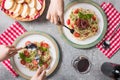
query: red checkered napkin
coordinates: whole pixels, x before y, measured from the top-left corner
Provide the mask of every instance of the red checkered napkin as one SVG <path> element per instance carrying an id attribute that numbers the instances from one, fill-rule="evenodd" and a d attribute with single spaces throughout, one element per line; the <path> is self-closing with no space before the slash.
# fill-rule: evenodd
<path id="1" fill-rule="evenodd" d="M 106 49 L 106 51 L 103 47 L 102 49 L 102 44 L 104 40 L 108 40 L 114 31 L 118 24 L 120 24 L 120 14 L 114 7 L 111 3 L 105 3 L 105 2 L 101 4 L 101 6 L 105 12 L 107 16 L 108 22 L 108 26 L 107 31 L 104 38 L 103 39 L 97 46 L 98 50 L 99 48 L 100 50 L 103 54 L 105 54 L 106 57 L 110 58 L 119 50 L 120 46 L 120 28 L 118 29 L 116 33 L 112 39 L 110 43 L 111 44 L 109 49 Z"/>
<path id="2" fill-rule="evenodd" d="M 6 30 L 0 35 L 0 44 L 8 45 L 12 45 L 12 44 L 16 39 L 18 37 L 25 32 L 27 31 L 23 28 L 23 26 L 17 22 L 14 23 Z M 14 70 L 11 65 L 10 63 L 10 59 L 3 61 L 2 63 L 11 73 L 14 77 L 17 77 L 18 75 Z M 1 52 L 1 54 L 2 54 L 2 53 Z"/>

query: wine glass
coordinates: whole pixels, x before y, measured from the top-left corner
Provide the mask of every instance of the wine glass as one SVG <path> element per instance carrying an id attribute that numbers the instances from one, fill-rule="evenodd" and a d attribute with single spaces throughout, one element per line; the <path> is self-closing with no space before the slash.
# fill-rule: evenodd
<path id="1" fill-rule="evenodd" d="M 82 74 L 88 73 L 90 71 L 91 67 L 91 63 L 89 59 L 87 59 L 89 58 L 83 55 L 79 55 L 81 56 L 78 56 L 74 59 L 72 61 L 72 65 L 76 71 Z"/>

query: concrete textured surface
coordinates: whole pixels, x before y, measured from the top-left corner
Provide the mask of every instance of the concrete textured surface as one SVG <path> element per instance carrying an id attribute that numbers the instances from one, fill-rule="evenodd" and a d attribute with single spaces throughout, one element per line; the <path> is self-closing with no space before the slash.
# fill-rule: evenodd
<path id="1" fill-rule="evenodd" d="M 59 45 L 61 49 L 61 61 L 59 65 L 59 67 L 52 76 L 49 77 L 48 80 L 111 80 L 111 79 L 102 74 L 101 69 L 100 71 L 101 64 L 107 61 L 110 62 L 112 62 L 120 64 L 120 51 L 119 51 L 110 59 L 107 58 L 95 47 L 88 49 L 78 49 L 74 48 L 63 41 L 58 32 L 57 27 L 56 25 L 52 24 L 48 21 L 46 19 L 46 15 L 49 4 L 49 0 L 46 0 L 46 9 L 43 15 L 38 19 L 34 21 L 30 22 L 19 22 L 29 31 L 34 30 L 38 30 L 43 31 L 49 34 L 55 38 Z M 72 59 L 77 56 L 79 56 L 80 55 L 85 55 L 89 58 L 92 63 L 92 67 L 89 73 L 82 75 L 84 74 L 79 74 L 79 73 L 75 71 L 71 64 Z M 0 63 L 0 80 L 26 80 L 21 77 L 14 78 L 8 70 Z M 0 33 L 1 33 L 10 25 L 15 21 L 4 14 L 4 13 L 0 11 Z M 120 10 L 120 0 L 92 0 L 100 4 L 104 1 L 113 3 L 115 7 L 116 7 L 119 12 Z M 65 0 L 65 5 L 66 5 L 73 0 Z"/>

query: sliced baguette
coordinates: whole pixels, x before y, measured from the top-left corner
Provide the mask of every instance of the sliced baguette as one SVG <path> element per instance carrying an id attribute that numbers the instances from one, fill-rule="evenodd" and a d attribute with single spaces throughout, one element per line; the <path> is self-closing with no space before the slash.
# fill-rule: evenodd
<path id="1" fill-rule="evenodd" d="M 31 0 L 29 4 L 28 4 L 30 8 L 35 8 L 36 4 L 36 0 Z"/>
<path id="2" fill-rule="evenodd" d="M 4 8 L 8 10 L 12 8 L 13 7 L 15 2 L 12 0 L 6 0 L 4 4 Z"/>
<path id="3" fill-rule="evenodd" d="M 32 0 L 25 0 L 25 2 L 29 4 L 31 1 Z"/>
<path id="4" fill-rule="evenodd" d="M 23 10 L 21 14 L 21 15 L 24 19 L 29 13 L 29 8 L 27 4 L 23 4 Z"/>
<path id="5" fill-rule="evenodd" d="M 15 2 L 14 1 L 14 6 L 8 11 L 13 12 L 14 12 L 18 4 Z"/>
<path id="6" fill-rule="evenodd" d="M 35 8 L 30 8 L 30 11 L 29 16 L 31 16 L 31 17 L 36 15 L 36 11 L 37 12 Z"/>
<path id="7" fill-rule="evenodd" d="M 19 16 L 22 12 L 23 8 L 22 4 L 18 4 L 14 12 L 14 17 L 15 17 Z"/>
<path id="8" fill-rule="evenodd" d="M 24 0 L 16 0 L 17 3 L 24 3 L 26 1 Z"/>
<path id="9" fill-rule="evenodd" d="M 37 0 L 36 1 L 36 9 L 39 11 L 42 7 L 41 3 Z"/>

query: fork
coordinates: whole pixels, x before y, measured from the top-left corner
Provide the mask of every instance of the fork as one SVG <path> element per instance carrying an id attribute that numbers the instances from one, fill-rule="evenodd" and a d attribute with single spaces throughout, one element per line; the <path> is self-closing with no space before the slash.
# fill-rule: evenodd
<path id="1" fill-rule="evenodd" d="M 110 46 L 110 41 L 113 37 L 118 29 L 119 29 L 120 25 L 120 23 L 115 29 L 114 31 L 109 39 L 104 41 L 103 44 L 103 48 L 108 49 Z"/>
<path id="2" fill-rule="evenodd" d="M 71 29 L 65 25 L 63 26 L 70 30 L 70 31 L 73 35 L 74 32 L 74 29 Z"/>

